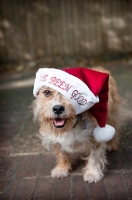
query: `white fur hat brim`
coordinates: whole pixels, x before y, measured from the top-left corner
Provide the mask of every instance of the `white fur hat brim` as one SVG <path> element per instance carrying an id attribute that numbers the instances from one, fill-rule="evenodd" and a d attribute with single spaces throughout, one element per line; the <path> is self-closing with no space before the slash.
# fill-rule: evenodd
<path id="1" fill-rule="evenodd" d="M 76 77 L 67 73 L 64 71 L 58 69 L 50 68 L 40 68 L 36 74 L 36 80 L 35 78 L 33 93 L 35 97 L 39 91 L 43 86 L 47 86 L 59 92 L 67 98 L 75 108 L 76 112 L 76 114 L 79 114 L 87 110 L 92 107 L 95 103 L 99 102 L 99 98 L 93 94 L 85 83 Z"/>

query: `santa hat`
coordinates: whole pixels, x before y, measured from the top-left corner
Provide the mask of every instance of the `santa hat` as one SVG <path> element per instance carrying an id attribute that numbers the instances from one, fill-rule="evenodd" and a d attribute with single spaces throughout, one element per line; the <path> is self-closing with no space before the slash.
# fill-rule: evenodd
<path id="1" fill-rule="evenodd" d="M 91 69 L 85 68 L 71 68 L 62 70 L 51 68 L 40 68 L 36 74 L 36 77 L 34 85 L 33 93 L 35 97 L 43 86 L 47 86 L 52 88 L 56 90 L 66 97 L 72 104 L 76 110 L 76 114 L 79 114 L 87 110 L 89 110 L 94 117 L 97 121 L 99 126 L 96 127 L 93 132 L 93 135 L 96 141 L 101 142 L 106 142 L 112 139 L 113 138 L 115 133 L 115 129 L 111 126 L 107 124 L 106 123 L 107 114 L 108 92 L 108 84 L 109 74 L 96 71 Z"/>

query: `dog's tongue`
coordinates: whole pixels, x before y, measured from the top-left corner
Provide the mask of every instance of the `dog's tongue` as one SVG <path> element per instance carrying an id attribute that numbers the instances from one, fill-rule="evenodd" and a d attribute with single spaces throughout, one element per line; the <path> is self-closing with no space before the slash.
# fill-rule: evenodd
<path id="1" fill-rule="evenodd" d="M 57 126 L 63 126 L 65 122 L 65 120 L 63 119 L 55 119 L 53 120 L 56 127 Z"/>

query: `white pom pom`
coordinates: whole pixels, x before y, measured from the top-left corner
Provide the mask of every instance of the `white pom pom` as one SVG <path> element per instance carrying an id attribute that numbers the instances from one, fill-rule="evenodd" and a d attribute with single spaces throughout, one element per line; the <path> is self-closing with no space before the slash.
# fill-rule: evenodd
<path id="1" fill-rule="evenodd" d="M 115 129 L 111 126 L 107 124 L 106 123 L 105 127 L 102 128 L 98 126 L 94 129 L 93 134 L 94 137 L 97 142 L 108 142 L 109 141 L 114 137 L 115 133 Z"/>

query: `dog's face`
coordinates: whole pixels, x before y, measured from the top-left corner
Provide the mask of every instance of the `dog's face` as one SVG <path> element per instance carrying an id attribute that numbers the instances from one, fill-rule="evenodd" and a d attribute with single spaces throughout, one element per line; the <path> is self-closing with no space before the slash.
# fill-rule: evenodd
<path id="1" fill-rule="evenodd" d="M 33 107 L 34 117 L 35 121 L 36 119 L 40 122 L 41 128 L 45 131 L 46 131 L 54 133 L 63 133 L 63 132 L 71 129 L 74 125 L 75 121 L 75 117 L 76 113 L 75 114 L 75 109 L 71 103 L 61 94 L 57 91 L 51 88 L 45 86 L 43 87 L 42 87 L 37 95 L 36 99 L 33 103 Z"/>

